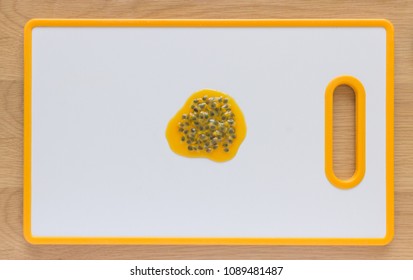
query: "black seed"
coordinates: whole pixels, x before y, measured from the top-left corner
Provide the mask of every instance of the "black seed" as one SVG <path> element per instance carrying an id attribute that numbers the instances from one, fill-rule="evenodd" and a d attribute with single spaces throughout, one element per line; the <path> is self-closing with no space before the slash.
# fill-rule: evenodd
<path id="1" fill-rule="evenodd" d="M 229 152 L 229 149 L 228 148 L 224 148 L 224 152 Z"/>
<path id="2" fill-rule="evenodd" d="M 228 98 L 224 98 L 223 101 L 225 104 L 228 103 L 229 99 Z"/>
<path id="3" fill-rule="evenodd" d="M 186 140 L 185 136 L 182 136 L 181 139 L 181 141 L 185 141 Z"/>
<path id="4" fill-rule="evenodd" d="M 193 147 L 192 146 L 188 146 L 188 150 L 192 151 L 193 149 Z"/>
<path id="5" fill-rule="evenodd" d="M 185 130 L 183 128 L 179 128 L 179 132 L 183 132 Z"/>

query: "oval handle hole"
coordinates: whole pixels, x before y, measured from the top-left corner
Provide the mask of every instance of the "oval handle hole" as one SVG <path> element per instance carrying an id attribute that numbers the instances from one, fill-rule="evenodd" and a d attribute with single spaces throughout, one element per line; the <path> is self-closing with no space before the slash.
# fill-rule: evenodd
<path id="1" fill-rule="evenodd" d="M 356 138 L 355 98 L 355 94 L 352 88 L 346 85 L 340 85 L 334 90 L 333 97 L 333 169 L 335 174 L 339 179 L 344 180 L 351 178 L 354 175 L 356 162 Z"/>
<path id="2" fill-rule="evenodd" d="M 355 187 L 363 180 L 366 168 L 365 153 L 365 145 L 366 133 L 365 129 L 366 101 L 366 93 L 363 85 L 357 78 L 350 76 L 339 76 L 330 81 L 326 88 L 325 97 L 325 173 L 327 178 L 333 186 L 343 189 L 349 189 Z"/>

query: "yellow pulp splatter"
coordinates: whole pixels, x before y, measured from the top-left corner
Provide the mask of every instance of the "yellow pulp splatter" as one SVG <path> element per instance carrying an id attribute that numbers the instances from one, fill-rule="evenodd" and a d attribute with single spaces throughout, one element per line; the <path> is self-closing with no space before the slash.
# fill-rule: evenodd
<path id="1" fill-rule="evenodd" d="M 218 162 L 222 162 L 230 160 L 235 157 L 239 148 L 246 136 L 246 123 L 242 111 L 232 97 L 224 93 L 208 89 L 204 89 L 191 95 L 183 106 L 169 122 L 166 131 L 166 137 L 172 151 L 179 155 L 192 158 L 198 158 L 203 157 Z"/>

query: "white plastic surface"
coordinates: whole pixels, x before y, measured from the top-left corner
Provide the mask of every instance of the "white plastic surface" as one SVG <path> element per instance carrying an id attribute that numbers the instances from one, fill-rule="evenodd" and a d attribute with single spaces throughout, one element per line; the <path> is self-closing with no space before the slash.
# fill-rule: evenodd
<path id="1" fill-rule="evenodd" d="M 386 31 L 382 28 L 91 28 L 54 28 L 38 27 L 33 30 L 32 70 L 32 235 L 42 237 L 264 237 L 383 237 L 386 232 L 385 131 L 386 67 Z M 204 88 L 216 89 L 233 96 L 244 112 L 248 128 L 247 136 L 236 157 L 227 163 L 218 163 L 203 159 L 191 159 L 178 156 L 170 150 L 165 137 L 166 124 L 192 93 Z M 329 184 L 324 172 L 324 95 L 327 84 L 338 75 L 351 75 L 360 80 L 366 89 L 366 174 L 360 185 L 350 190 L 339 189 Z"/>

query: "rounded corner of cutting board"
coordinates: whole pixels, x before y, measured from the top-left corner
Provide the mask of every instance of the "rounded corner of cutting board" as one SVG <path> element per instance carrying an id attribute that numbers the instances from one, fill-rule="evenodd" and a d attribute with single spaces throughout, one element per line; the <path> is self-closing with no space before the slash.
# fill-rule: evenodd
<path id="1" fill-rule="evenodd" d="M 34 235 L 32 235 L 30 227 L 25 224 L 24 225 L 24 230 L 23 234 L 24 238 L 26 241 L 28 243 L 33 245 L 38 244 L 38 243 L 35 237 L 32 236 Z"/>
<path id="2" fill-rule="evenodd" d="M 386 231 L 386 235 L 383 237 L 382 242 L 380 245 L 385 246 L 389 245 L 392 242 L 394 238 L 394 228 L 393 224 L 391 225 L 389 225 Z"/>
<path id="3" fill-rule="evenodd" d="M 390 33 L 391 34 L 395 33 L 394 32 L 394 27 L 391 21 L 387 19 L 382 19 L 381 21 L 381 25 L 385 28 L 386 32 Z"/>
<path id="4" fill-rule="evenodd" d="M 41 23 L 43 20 L 35 18 L 31 19 L 29 19 L 26 23 L 24 27 L 24 31 L 25 33 L 30 32 L 35 28 L 41 25 Z"/>

